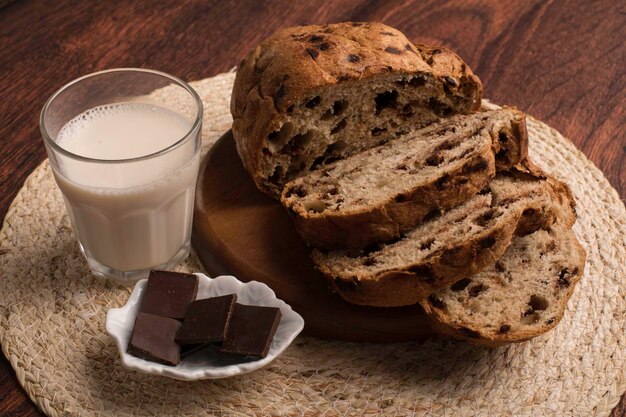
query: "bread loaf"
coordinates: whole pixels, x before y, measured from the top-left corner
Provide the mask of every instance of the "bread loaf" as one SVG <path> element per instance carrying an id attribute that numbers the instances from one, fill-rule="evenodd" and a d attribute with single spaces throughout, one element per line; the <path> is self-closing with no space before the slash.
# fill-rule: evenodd
<path id="1" fill-rule="evenodd" d="M 441 290 L 433 293 L 421 303 L 437 331 L 450 336 L 468 341 L 474 344 L 493 347 L 507 343 L 524 341 L 544 333 L 556 326 L 563 316 L 568 301 L 583 273 L 586 254 L 571 230 L 562 224 L 557 223 L 546 230 L 539 230 L 527 236 L 515 238 L 504 254 L 499 260 L 476 275 L 464 277 Z"/>
<path id="2" fill-rule="evenodd" d="M 231 100 L 232 128 L 238 152 L 244 164 L 259 189 L 278 199 L 285 183 L 322 163 L 342 158 L 402 136 L 413 128 L 426 125 L 456 113 L 470 113 L 480 107 L 482 88 L 480 81 L 457 55 L 446 49 L 414 45 L 399 31 L 380 23 L 342 23 L 299 27 L 279 30 L 248 54 L 239 65 Z"/>
<path id="3" fill-rule="evenodd" d="M 526 159 L 527 139 L 524 114 L 514 109 L 506 108 L 467 115 L 456 115 L 394 140 L 321 167 L 287 183 L 283 191 L 281 201 L 291 214 L 300 233 L 310 246 L 329 250 L 336 249 L 362 248 L 372 243 L 391 240 L 412 229 L 434 210 L 445 210 L 457 206 L 484 188 L 495 175 L 496 169 L 509 169 Z"/>
<path id="4" fill-rule="evenodd" d="M 523 235 L 552 224 L 558 216 L 570 227 L 575 220 L 571 193 L 565 184 L 548 177 L 539 177 L 537 169 L 527 172 L 500 173 L 481 192 L 457 207 L 425 221 L 395 242 L 373 245 L 362 250 L 342 250 L 327 252 L 313 249 L 312 258 L 319 271 L 329 279 L 334 290 L 346 300 L 355 304 L 377 306 L 398 306 L 414 304 L 441 288 L 462 278 L 480 271 L 500 258 L 510 243 L 514 235 Z"/>

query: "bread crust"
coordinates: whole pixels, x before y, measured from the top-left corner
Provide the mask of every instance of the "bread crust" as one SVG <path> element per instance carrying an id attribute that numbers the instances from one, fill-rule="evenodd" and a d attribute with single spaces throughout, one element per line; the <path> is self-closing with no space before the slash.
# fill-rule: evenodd
<path id="1" fill-rule="evenodd" d="M 237 73 L 231 97 L 232 128 L 238 152 L 245 167 L 260 190 L 275 198 L 280 195 L 281 185 L 269 178 L 267 136 L 282 126 L 291 108 L 308 97 L 317 89 L 344 83 L 356 82 L 392 72 L 410 74 L 430 74 L 445 83 L 446 77 L 459 81 L 468 99 L 467 111 L 479 109 L 482 92 L 481 82 L 457 55 L 444 48 L 432 48 L 421 45 L 413 45 L 400 31 L 380 23 L 340 23 L 336 24 L 303 26 L 278 30 L 254 49 L 242 60 Z"/>

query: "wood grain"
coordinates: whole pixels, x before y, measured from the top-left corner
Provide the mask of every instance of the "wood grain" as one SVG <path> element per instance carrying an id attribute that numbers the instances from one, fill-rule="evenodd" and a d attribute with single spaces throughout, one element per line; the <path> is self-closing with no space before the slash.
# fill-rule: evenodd
<path id="1" fill-rule="evenodd" d="M 205 78 L 233 68 L 248 50 L 278 27 L 309 23 L 378 20 L 399 28 L 413 41 L 444 45 L 457 51 L 484 81 L 486 97 L 498 103 L 514 105 L 556 128 L 573 141 L 604 173 L 623 198 L 626 193 L 626 140 L 621 128 L 626 124 L 626 75 L 624 68 L 626 29 L 626 5 L 612 1 L 553 1 L 533 0 L 515 3 L 461 0 L 447 1 L 349 1 L 330 0 L 302 2 L 282 0 L 273 2 L 246 1 L 118 1 L 96 2 L 19 0 L 0 8 L 0 133 L 3 151 L 0 155 L 0 217 L 4 217 L 10 203 L 26 177 L 46 157 L 37 126 L 39 112 L 46 98 L 63 84 L 81 75 L 101 69 L 133 66 L 159 69 L 189 80 Z M 19 387 L 10 366 L 4 360 L 0 364 L 0 416 L 40 416 Z M 611 416 L 626 416 L 626 405 L 623 397 Z"/>

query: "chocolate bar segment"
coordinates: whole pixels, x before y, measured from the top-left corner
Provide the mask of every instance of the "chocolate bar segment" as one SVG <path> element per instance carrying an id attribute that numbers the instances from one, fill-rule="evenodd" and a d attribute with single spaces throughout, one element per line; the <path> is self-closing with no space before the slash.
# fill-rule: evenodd
<path id="1" fill-rule="evenodd" d="M 189 356 L 193 355 L 198 352 L 206 349 L 211 345 L 207 344 L 192 344 L 188 345 L 184 345 L 180 346 L 180 356 L 181 360 L 183 360 Z"/>
<path id="2" fill-rule="evenodd" d="M 181 328 L 178 333 L 176 340 L 180 345 L 207 343 L 216 343 L 224 340 L 232 312 L 236 303 L 237 295 L 235 294 L 228 295 L 197 300 L 191 303 L 188 308 Z"/>
<path id="3" fill-rule="evenodd" d="M 281 313 L 279 308 L 271 307 L 253 306 L 236 304 L 229 323 L 225 339 L 222 345 L 221 351 L 231 353 L 242 355 L 246 355 L 263 358 L 268 354 L 272 340 L 279 324 L 281 317 Z"/>
<path id="4" fill-rule="evenodd" d="M 138 313 L 136 319 L 130 343 L 128 349 L 128 353 L 144 359 L 168 365 L 177 365 L 180 361 L 180 347 L 175 341 L 175 337 L 182 324 L 177 320 L 145 313 Z"/>
<path id="5" fill-rule="evenodd" d="M 145 313 L 176 319 L 183 319 L 186 311 L 190 303 L 195 300 L 198 289 L 198 277 L 192 274 L 186 274 L 167 271 L 151 271 L 146 288 L 145 292 L 142 299 L 139 311 Z"/>

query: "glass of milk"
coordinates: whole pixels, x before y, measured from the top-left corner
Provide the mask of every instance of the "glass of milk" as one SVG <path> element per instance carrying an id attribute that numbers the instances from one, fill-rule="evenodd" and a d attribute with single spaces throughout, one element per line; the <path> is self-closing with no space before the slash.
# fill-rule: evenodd
<path id="1" fill-rule="evenodd" d="M 55 179 L 62 192 L 78 243 L 93 273 L 128 285 L 147 276 L 151 269 L 169 269 L 189 254 L 195 184 L 199 166 L 199 152 L 201 143 L 202 103 L 197 93 L 186 83 L 165 73 L 141 69 L 116 69 L 91 74 L 69 83 L 53 94 L 44 106 L 41 114 L 40 127 Z"/>

